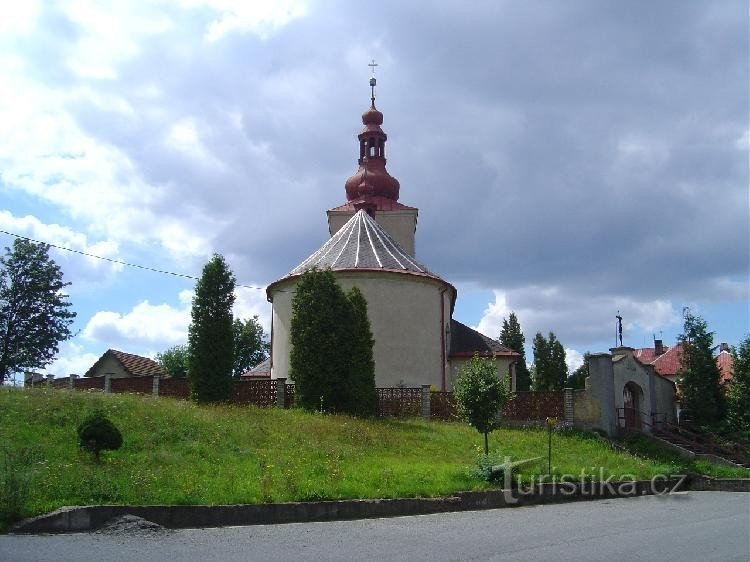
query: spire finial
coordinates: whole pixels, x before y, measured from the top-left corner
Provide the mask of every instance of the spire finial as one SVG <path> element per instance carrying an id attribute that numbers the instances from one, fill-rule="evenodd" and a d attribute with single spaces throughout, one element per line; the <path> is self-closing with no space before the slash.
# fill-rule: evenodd
<path id="1" fill-rule="evenodd" d="M 368 65 L 371 69 L 371 76 L 369 82 L 371 89 L 371 105 L 374 109 L 375 105 L 375 97 L 374 90 L 376 83 L 375 73 L 375 69 L 378 65 L 373 58 Z"/>

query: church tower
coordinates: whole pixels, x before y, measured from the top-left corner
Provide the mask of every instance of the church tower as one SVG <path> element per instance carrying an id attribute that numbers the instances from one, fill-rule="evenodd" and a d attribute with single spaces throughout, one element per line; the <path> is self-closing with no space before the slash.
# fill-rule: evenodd
<path id="1" fill-rule="evenodd" d="M 364 209 L 411 257 L 415 257 L 415 237 L 418 209 L 398 202 L 400 186 L 398 180 L 390 175 L 386 168 L 386 149 L 387 135 L 382 129 L 383 115 L 375 106 L 375 88 L 374 61 L 370 65 L 373 69 L 373 74 L 370 79 L 371 95 L 371 105 L 362 116 L 363 127 L 358 136 L 359 146 L 358 171 L 345 182 L 347 202 L 342 205 L 327 211 L 330 236 L 334 236 L 340 229 L 359 209 Z"/>

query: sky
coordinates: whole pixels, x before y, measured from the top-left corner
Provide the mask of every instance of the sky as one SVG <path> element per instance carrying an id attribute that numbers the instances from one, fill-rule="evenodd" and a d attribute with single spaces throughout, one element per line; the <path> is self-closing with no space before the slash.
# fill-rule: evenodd
<path id="1" fill-rule="evenodd" d="M 263 288 L 295 267 L 328 239 L 325 210 L 345 203 L 344 182 L 356 169 L 360 115 L 369 106 L 369 60 L 377 60 L 377 101 L 388 137 L 388 169 L 401 183 L 400 203 L 418 207 L 417 258 L 459 289 L 454 318 L 495 337 L 509 312 L 516 312 L 527 340 L 527 356 L 534 333 L 553 331 L 566 349 L 570 368 L 578 366 L 585 351 L 602 352 L 615 345 L 616 313 L 623 315 L 625 346 L 648 347 L 656 336 L 671 346 L 681 331 L 684 306 L 706 319 L 716 342 L 738 343 L 749 331 L 748 66 L 748 6 L 746 2 L 576 0 L 380 2 L 201 0 L 126 2 L 0 0 L 0 230 L 101 257 L 195 277 L 214 252 L 224 254 L 239 282 L 235 316 L 257 316 L 268 329 L 271 312 Z M 61 345 L 59 358 L 44 371 L 59 376 L 82 374 L 109 348 L 150 356 L 186 341 L 194 281 L 54 249 L 49 254 L 63 269 L 76 315 L 75 337 Z M 12 246 L 13 236 L 0 233 L 0 247 Z"/>

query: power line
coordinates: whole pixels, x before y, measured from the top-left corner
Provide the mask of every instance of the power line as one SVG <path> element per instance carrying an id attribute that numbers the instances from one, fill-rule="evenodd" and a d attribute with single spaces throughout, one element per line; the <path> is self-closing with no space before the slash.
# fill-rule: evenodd
<path id="1" fill-rule="evenodd" d="M 27 240 L 36 243 L 43 244 L 56 249 L 66 251 L 116 264 L 132 267 L 157 273 L 194 280 L 198 280 L 199 278 L 191 275 L 162 270 L 147 266 L 132 263 L 93 254 L 82 251 L 53 244 L 17 234 L 4 230 L 0 230 L 1 233 L 21 239 Z M 240 287 L 258 290 L 264 290 L 264 287 L 253 286 L 241 284 L 236 285 Z"/>

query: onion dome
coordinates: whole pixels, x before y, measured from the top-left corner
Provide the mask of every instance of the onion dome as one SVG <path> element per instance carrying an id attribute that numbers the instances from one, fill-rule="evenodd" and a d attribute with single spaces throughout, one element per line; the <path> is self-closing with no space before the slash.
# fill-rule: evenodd
<path id="1" fill-rule="evenodd" d="M 400 183 L 386 171 L 385 144 L 388 136 L 382 129 L 383 115 L 375 106 L 375 98 L 374 94 L 375 78 L 371 77 L 370 82 L 372 89 L 371 105 L 362 116 L 363 128 L 358 136 L 360 148 L 357 172 L 346 181 L 345 188 L 348 201 L 357 201 L 361 203 L 360 207 L 373 209 L 379 207 L 374 198 L 385 198 L 392 201 L 397 201 L 399 197 Z"/>

